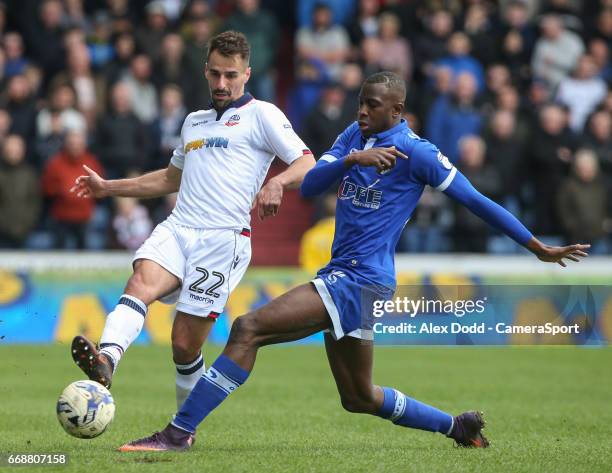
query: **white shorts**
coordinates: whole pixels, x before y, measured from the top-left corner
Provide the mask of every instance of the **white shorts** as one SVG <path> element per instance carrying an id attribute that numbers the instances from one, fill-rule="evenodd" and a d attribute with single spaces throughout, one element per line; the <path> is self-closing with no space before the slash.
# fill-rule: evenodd
<path id="1" fill-rule="evenodd" d="M 189 314 L 204 317 L 217 318 L 223 311 L 228 298 L 242 278 L 249 264 L 251 256 L 250 231 L 246 229 L 241 230 L 219 229 L 198 229 L 185 227 L 164 221 L 157 226 L 150 236 L 136 252 L 133 260 L 146 259 L 154 261 L 181 280 L 181 286 L 174 292 L 160 299 L 164 303 L 177 303 L 176 310 Z"/>

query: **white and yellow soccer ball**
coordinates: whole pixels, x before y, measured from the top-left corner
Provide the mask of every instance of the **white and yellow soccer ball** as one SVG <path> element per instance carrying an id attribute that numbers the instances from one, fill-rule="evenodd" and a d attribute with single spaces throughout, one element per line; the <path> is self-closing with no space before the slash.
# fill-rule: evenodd
<path id="1" fill-rule="evenodd" d="M 112 395 L 103 385 L 91 380 L 75 381 L 66 387 L 57 401 L 56 411 L 59 422 L 67 433 L 75 437 L 88 439 L 96 437 L 102 434 L 113 420 L 115 411 L 115 405 Z"/>

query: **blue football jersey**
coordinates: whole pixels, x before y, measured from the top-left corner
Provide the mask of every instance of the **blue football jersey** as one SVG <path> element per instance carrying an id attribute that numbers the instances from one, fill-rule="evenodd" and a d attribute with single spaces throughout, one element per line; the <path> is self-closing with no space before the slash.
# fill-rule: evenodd
<path id="1" fill-rule="evenodd" d="M 363 137 L 356 122 L 350 125 L 337 139 L 330 150 L 320 158 L 327 161 L 340 159 L 355 151 L 378 147 L 394 147 L 410 158 L 406 160 L 398 158 L 394 168 L 381 174 L 373 167 L 353 166 L 344 172 L 338 191 L 335 232 L 330 267 L 344 267 L 349 268 L 371 281 L 391 288 L 395 288 L 395 273 L 394 258 L 396 246 L 403 228 L 411 216 L 426 184 L 443 191 L 451 183 L 457 171 L 447 158 L 432 144 L 416 135 L 403 119 L 398 125 L 384 132 L 373 135 L 367 139 Z"/>

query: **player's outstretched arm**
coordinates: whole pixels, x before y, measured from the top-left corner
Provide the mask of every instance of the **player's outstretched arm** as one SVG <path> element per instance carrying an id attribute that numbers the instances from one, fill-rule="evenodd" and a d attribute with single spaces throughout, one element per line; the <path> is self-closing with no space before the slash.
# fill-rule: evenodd
<path id="1" fill-rule="evenodd" d="M 591 245 L 585 244 L 577 244 L 560 247 L 546 245 L 533 236 L 525 226 L 513 215 L 505 209 L 477 191 L 461 173 L 457 172 L 452 182 L 446 189 L 445 193 L 468 208 L 475 214 L 528 249 L 538 257 L 541 261 L 557 263 L 566 268 L 565 258 L 577 262 L 582 257 L 588 256 L 586 252 Z"/>
<path id="2" fill-rule="evenodd" d="M 182 170 L 170 164 L 168 168 L 155 171 L 133 178 L 126 179 L 108 180 L 103 179 L 100 175 L 85 165 L 83 167 L 86 174 L 78 177 L 70 191 L 77 194 L 78 197 L 85 198 L 101 198 L 112 196 L 143 198 L 154 198 L 177 192 L 179 188 L 182 174 Z"/>
<path id="3" fill-rule="evenodd" d="M 293 161 L 285 171 L 270 179 L 262 188 L 257 195 L 254 203 L 257 207 L 258 211 L 258 217 L 262 220 L 270 216 L 276 216 L 278 212 L 282 200 L 284 189 L 289 188 L 289 189 L 299 187 L 308 171 L 314 167 L 315 161 L 311 154 L 306 154 Z"/>

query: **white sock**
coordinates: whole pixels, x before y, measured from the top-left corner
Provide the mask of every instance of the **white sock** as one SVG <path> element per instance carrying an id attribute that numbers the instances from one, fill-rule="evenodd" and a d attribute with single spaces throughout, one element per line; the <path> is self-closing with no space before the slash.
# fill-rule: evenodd
<path id="1" fill-rule="evenodd" d="M 182 405 L 195 385 L 203 374 L 205 370 L 205 366 L 201 352 L 195 360 L 187 364 L 176 364 L 176 393 L 177 409 L 180 409 Z"/>
<path id="2" fill-rule="evenodd" d="M 124 293 L 121 297 L 116 307 L 107 317 L 105 325 L 100 341 L 101 352 L 108 356 L 113 361 L 113 372 L 115 371 L 120 360 L 124 353 L 130 345 L 138 336 L 144 324 L 144 320 L 147 313 L 147 306 L 137 298 Z"/>

